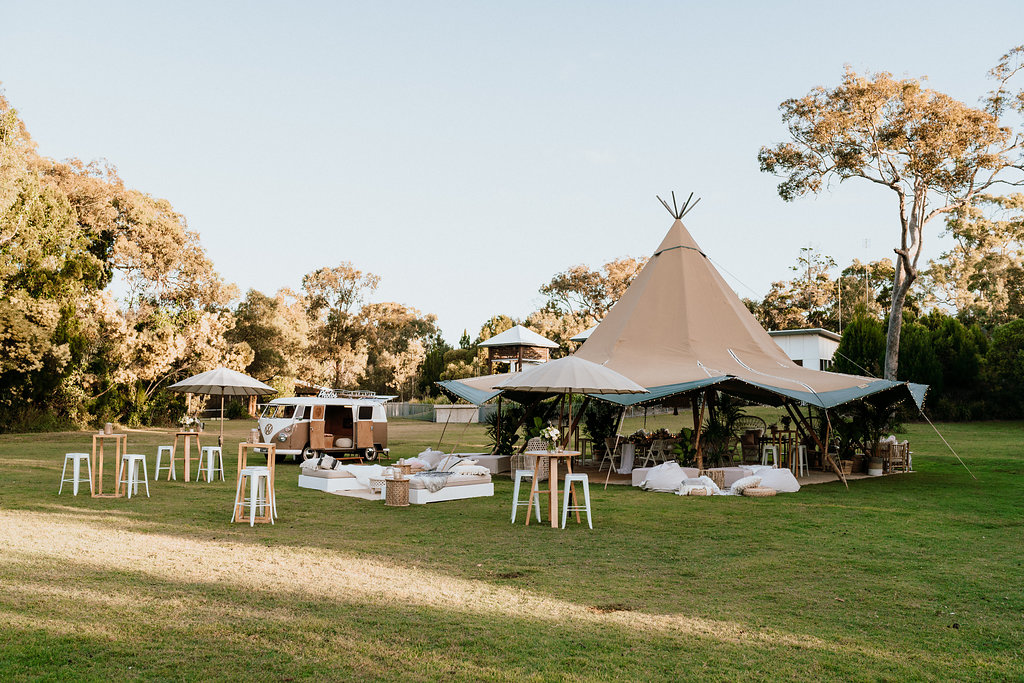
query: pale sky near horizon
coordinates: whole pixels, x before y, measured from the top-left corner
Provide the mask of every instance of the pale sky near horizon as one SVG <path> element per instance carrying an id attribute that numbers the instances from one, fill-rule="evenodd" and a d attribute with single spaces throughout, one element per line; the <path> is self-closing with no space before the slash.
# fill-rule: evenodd
<path id="1" fill-rule="evenodd" d="M 763 297 L 773 280 L 788 279 L 800 248 L 810 245 L 846 266 L 850 260 L 890 256 L 899 239 L 895 200 L 886 190 L 852 180 L 821 195 L 785 204 L 776 193 L 777 178 L 758 172 L 758 148 L 786 138 L 777 107 L 782 100 L 838 83 L 845 63 L 857 69 L 929 77 L 930 86 L 974 105 L 991 86 L 985 74 L 1009 48 L 1024 42 L 1024 6 L 1020 2 L 708 3 L 638 2 L 397 3 L 111 2 L 5 3 L 0 16 L 0 84 L 45 156 L 110 160 L 129 186 L 170 200 L 196 230 L 220 274 L 242 289 L 298 288 L 304 273 L 345 260 L 382 277 L 374 301 L 396 301 L 436 315 L 444 336 L 452 342 L 498 313 L 522 318 L 544 302 L 537 288 L 570 265 L 651 254 L 672 222 L 654 194 L 702 197 L 685 224 L 741 296 Z M 937 256 L 942 247 L 936 225 L 926 237 L 926 255 Z"/>

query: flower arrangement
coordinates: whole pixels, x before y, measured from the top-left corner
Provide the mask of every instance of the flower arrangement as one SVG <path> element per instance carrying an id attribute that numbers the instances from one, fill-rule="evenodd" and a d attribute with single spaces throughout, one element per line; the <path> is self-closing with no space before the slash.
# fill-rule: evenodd
<path id="1" fill-rule="evenodd" d="M 549 426 L 541 430 L 539 436 L 549 443 L 549 449 L 561 440 L 561 432 L 554 426 Z"/>
<path id="2" fill-rule="evenodd" d="M 641 428 L 627 437 L 627 440 L 631 443 L 637 444 L 646 442 L 650 437 L 650 433 L 646 430 Z"/>
<path id="3" fill-rule="evenodd" d="M 179 420 L 179 424 L 183 430 L 190 431 L 201 431 L 204 427 L 203 422 L 196 417 L 188 416 L 186 415 Z"/>
<path id="4" fill-rule="evenodd" d="M 657 439 L 669 439 L 673 436 L 667 428 L 662 427 L 655 430 L 652 434 L 652 438 Z"/>

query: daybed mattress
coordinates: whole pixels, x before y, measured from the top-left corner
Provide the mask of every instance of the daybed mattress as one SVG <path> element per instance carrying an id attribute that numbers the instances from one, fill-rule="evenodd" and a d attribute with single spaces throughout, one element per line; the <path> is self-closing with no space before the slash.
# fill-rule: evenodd
<path id="1" fill-rule="evenodd" d="M 447 480 L 444 488 L 472 485 L 484 484 L 488 484 L 492 481 L 490 475 L 452 474 Z M 412 476 L 410 479 L 410 490 L 419 489 L 425 490 L 426 488 L 422 479 Z"/>

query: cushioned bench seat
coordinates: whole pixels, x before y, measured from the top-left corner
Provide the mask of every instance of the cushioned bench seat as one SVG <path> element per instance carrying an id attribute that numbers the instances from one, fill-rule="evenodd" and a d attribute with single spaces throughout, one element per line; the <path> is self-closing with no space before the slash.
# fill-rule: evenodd
<path id="1" fill-rule="evenodd" d="M 494 488 L 490 476 L 462 474 L 453 474 L 448 479 L 445 486 L 436 492 L 431 492 L 426 489 L 422 481 L 413 476 L 410 480 L 409 500 L 411 504 L 422 504 L 479 497 L 488 497 L 494 495 Z"/>

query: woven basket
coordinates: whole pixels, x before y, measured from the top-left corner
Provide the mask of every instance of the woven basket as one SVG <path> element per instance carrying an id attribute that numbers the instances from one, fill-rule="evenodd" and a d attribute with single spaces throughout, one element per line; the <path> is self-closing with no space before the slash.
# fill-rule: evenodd
<path id="1" fill-rule="evenodd" d="M 698 476 L 709 476 L 719 489 L 724 489 L 724 471 L 720 470 L 710 470 L 706 469 L 704 470 L 700 470 Z"/>
<path id="2" fill-rule="evenodd" d="M 521 454 L 511 456 L 510 465 L 513 475 L 516 469 L 527 469 L 533 471 L 535 463 L 535 456 L 528 456 Z M 538 481 L 546 481 L 549 477 L 549 462 L 547 458 L 543 458 L 541 462 Z"/>
<path id="3" fill-rule="evenodd" d="M 762 487 L 749 487 L 743 490 L 743 495 L 750 497 L 768 497 L 775 496 L 777 492 L 775 489 L 768 487 Z"/>
<path id="4" fill-rule="evenodd" d="M 706 496 L 710 495 L 706 488 L 694 488 L 689 491 L 687 495 L 690 496 Z"/>
<path id="5" fill-rule="evenodd" d="M 396 480 L 392 479 L 386 481 L 386 491 L 385 506 L 397 506 L 402 507 L 410 505 L 409 500 L 409 480 Z"/>

